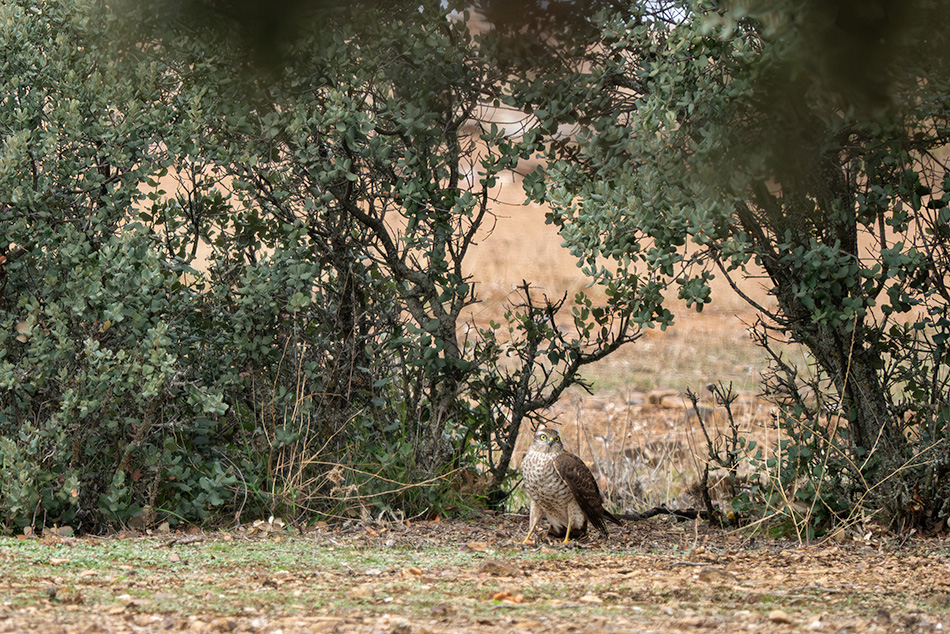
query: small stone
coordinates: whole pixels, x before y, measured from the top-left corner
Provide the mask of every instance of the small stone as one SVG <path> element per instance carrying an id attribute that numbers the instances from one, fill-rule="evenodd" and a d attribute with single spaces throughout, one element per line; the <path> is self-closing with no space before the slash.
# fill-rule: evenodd
<path id="1" fill-rule="evenodd" d="M 348 598 L 353 599 L 362 599 L 371 598 L 376 595 L 376 590 L 372 585 L 366 584 L 351 587 L 346 593 Z"/>
<path id="2" fill-rule="evenodd" d="M 509 591 L 503 591 L 493 593 L 492 600 L 497 602 L 512 603 L 518 604 L 524 602 L 524 598 L 522 594 L 513 593 Z"/>
<path id="3" fill-rule="evenodd" d="M 231 632 L 237 628 L 237 622 L 232 619 L 224 617 L 214 619 L 208 624 L 207 631 L 210 632 Z"/>
<path id="4" fill-rule="evenodd" d="M 770 612 L 767 618 L 774 623 L 789 624 L 793 623 L 791 616 L 787 613 L 785 611 L 776 609 Z"/>
<path id="5" fill-rule="evenodd" d="M 698 574 L 698 579 L 703 582 L 710 583 L 736 583 L 737 579 L 736 575 L 721 567 L 717 566 L 708 566 L 702 568 Z"/>
<path id="6" fill-rule="evenodd" d="M 518 568 L 510 564 L 495 560 L 486 560 L 479 568 L 477 573 L 493 576 L 520 576 L 521 572 Z"/>
<path id="7" fill-rule="evenodd" d="M 399 618 L 394 621 L 389 629 L 389 634 L 410 634 L 412 629 L 411 624 L 407 619 L 403 618 Z"/>
<path id="8" fill-rule="evenodd" d="M 135 614 L 132 619 L 136 626 L 145 628 L 151 626 L 162 619 L 161 615 L 149 614 Z"/>
<path id="9" fill-rule="evenodd" d="M 645 399 L 648 404 L 663 407 L 667 407 L 677 395 L 676 390 L 653 390 L 646 395 Z"/>

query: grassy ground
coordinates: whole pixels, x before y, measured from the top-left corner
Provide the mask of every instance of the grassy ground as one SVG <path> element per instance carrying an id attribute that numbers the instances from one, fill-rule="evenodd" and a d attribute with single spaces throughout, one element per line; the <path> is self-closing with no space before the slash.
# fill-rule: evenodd
<path id="1" fill-rule="evenodd" d="M 932 540 L 896 542 L 881 536 L 857 536 L 842 543 L 801 548 L 786 542 L 750 540 L 747 536 L 713 531 L 700 525 L 654 519 L 615 529 L 609 540 L 593 539 L 567 545 L 545 538 L 523 546 L 524 517 L 496 515 L 465 522 L 322 527 L 302 534 L 294 530 L 245 530 L 211 534 L 119 535 L 108 538 L 0 539 L 0 631 L 130 632 L 155 630 L 213 632 L 431 632 L 677 632 L 686 629 L 707 632 L 759 631 L 764 632 L 898 632 L 941 631 L 950 611 L 950 586 L 946 545 Z"/>

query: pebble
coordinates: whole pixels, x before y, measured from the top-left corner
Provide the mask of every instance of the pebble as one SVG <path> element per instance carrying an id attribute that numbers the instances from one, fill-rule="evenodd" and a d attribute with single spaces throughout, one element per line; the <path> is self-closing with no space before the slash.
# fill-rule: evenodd
<path id="1" fill-rule="evenodd" d="M 776 609 L 770 612 L 767 618 L 771 621 L 775 623 L 790 624 L 793 622 L 791 616 L 787 613 L 785 611 Z"/>

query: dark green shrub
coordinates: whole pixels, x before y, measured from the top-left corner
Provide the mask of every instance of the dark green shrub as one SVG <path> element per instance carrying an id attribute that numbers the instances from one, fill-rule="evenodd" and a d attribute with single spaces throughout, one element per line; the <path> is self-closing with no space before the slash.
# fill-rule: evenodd
<path id="1" fill-rule="evenodd" d="M 0 333 L 0 522 L 6 528 L 69 522 L 89 531 L 161 521 L 220 522 L 276 514 L 303 521 L 314 515 L 417 514 L 470 503 L 452 492 L 457 474 L 487 471 L 479 500 L 501 503 L 517 430 L 579 379 L 577 369 L 635 338 L 642 316 L 632 298 L 612 287 L 607 307 L 579 296 L 575 339 L 555 327 L 564 300 L 548 301 L 525 284 L 508 326 L 513 363 L 505 361 L 493 327 L 468 340 L 460 337 L 463 310 L 478 300 L 463 263 L 470 247 L 491 228 L 490 202 L 500 176 L 541 146 L 541 134 L 513 135 L 475 113 L 500 104 L 511 65 L 492 34 L 477 37 L 440 2 L 350 7 L 328 15 L 303 15 L 284 64 L 258 68 L 243 43 L 242 23 L 213 3 L 186 11 L 194 20 L 180 20 L 178 3 L 107 3 L 94 0 L 16 1 L 0 6 Z"/>

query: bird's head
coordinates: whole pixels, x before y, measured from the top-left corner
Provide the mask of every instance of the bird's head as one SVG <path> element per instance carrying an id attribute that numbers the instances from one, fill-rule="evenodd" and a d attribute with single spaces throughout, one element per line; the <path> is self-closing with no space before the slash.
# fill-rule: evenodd
<path id="1" fill-rule="evenodd" d="M 534 449 L 543 453 L 556 453 L 564 450 L 561 440 L 557 431 L 549 428 L 541 427 L 535 434 L 533 446 Z"/>

